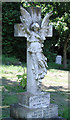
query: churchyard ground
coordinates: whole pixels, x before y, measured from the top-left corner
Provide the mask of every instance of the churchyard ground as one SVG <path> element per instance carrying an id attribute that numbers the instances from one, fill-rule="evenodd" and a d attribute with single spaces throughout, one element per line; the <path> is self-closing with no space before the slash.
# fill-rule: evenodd
<path id="1" fill-rule="evenodd" d="M 48 69 L 47 74 L 44 79 L 43 82 L 43 91 L 50 92 L 51 94 L 51 103 L 57 104 L 59 109 L 58 108 L 59 112 L 59 116 L 66 118 L 69 120 L 70 118 L 69 113 L 69 109 L 68 104 L 69 106 L 69 99 L 70 101 L 69 96 L 70 92 L 67 90 L 69 90 L 68 88 L 70 87 L 68 87 L 70 83 L 68 80 L 69 80 L 68 76 L 69 72 L 68 70 L 64 70 L 62 69 L 62 65 L 57 65 L 54 63 L 48 63 Z M 24 63 L 23 66 L 9 65 L 4 65 L 1 67 L 0 65 L 0 68 L 2 76 L 2 86 L 0 88 L 2 88 L 2 107 L 1 105 L 0 110 L 1 108 L 3 109 L 2 113 L 2 117 L 9 117 L 10 115 L 10 110 L 9 112 L 10 108 L 9 110 L 11 104 L 19 102 L 18 101 L 18 96 L 20 92 L 23 92 L 27 90 L 25 89 L 23 89 L 18 80 L 17 74 L 18 75 L 23 75 L 23 73 L 26 73 L 26 66 Z"/>

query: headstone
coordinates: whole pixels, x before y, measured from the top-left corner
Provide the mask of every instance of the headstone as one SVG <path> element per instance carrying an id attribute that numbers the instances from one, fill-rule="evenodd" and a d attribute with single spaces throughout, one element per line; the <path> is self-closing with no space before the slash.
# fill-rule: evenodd
<path id="1" fill-rule="evenodd" d="M 56 64 L 61 64 L 62 60 L 62 56 L 58 55 L 57 57 L 56 55 Z"/>
<path id="2" fill-rule="evenodd" d="M 18 119 L 28 118 L 32 119 L 33 118 L 57 118 L 58 116 L 58 106 L 54 104 L 50 104 L 50 93 L 44 92 L 41 91 L 41 86 L 42 80 L 46 74 L 47 72 L 47 68 L 46 70 L 47 64 L 47 58 L 43 55 L 43 51 L 42 49 L 44 41 L 46 38 L 47 37 L 51 37 L 52 35 L 52 27 L 53 26 L 49 25 L 49 17 L 53 14 L 50 12 L 49 14 L 48 12 L 41 23 L 41 9 L 39 8 L 29 8 L 29 10 L 28 11 L 21 7 L 20 6 L 21 12 L 21 16 L 20 18 L 22 23 L 20 24 L 16 24 L 14 28 L 15 28 L 15 36 L 21 37 L 24 36 L 27 38 L 27 92 L 22 93 L 19 97 L 19 103 L 11 105 L 10 109 L 10 113 L 11 117 Z"/>

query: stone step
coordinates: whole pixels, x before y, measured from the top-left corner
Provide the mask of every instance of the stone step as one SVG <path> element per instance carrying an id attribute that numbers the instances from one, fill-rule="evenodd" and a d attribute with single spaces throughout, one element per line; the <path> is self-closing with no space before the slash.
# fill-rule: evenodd
<path id="1" fill-rule="evenodd" d="M 10 116 L 14 118 L 21 118 L 19 119 L 24 118 L 57 118 L 58 116 L 58 106 L 54 104 L 51 104 L 47 107 L 35 108 L 31 108 L 33 109 L 25 107 L 18 104 L 14 104 L 10 106 Z"/>
<path id="2" fill-rule="evenodd" d="M 26 106 L 29 106 L 29 108 L 38 108 L 46 106 L 46 107 L 49 106 L 50 102 L 50 93 L 44 92 L 38 93 L 34 95 L 30 93 L 26 92 L 22 93 L 19 95 L 19 103 Z"/>
<path id="3" fill-rule="evenodd" d="M 55 118 L 43 119 L 44 118 L 38 119 L 39 118 L 35 119 L 35 120 L 67 120 L 61 117 L 56 117 L 58 118 Z M 34 119 L 24 119 L 26 118 L 22 119 L 24 118 L 19 119 L 21 118 L 17 119 L 9 118 L 4 118 L 1 120 L 34 120 Z"/>
<path id="4" fill-rule="evenodd" d="M 4 118 L 1 120 L 16 120 L 14 119 L 10 117 L 11 118 Z"/>

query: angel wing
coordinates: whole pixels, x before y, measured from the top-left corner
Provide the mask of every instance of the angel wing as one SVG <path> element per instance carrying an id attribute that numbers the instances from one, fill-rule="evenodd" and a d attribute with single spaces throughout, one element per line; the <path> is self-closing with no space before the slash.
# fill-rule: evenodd
<path id="1" fill-rule="evenodd" d="M 40 35 L 41 35 L 43 40 L 45 40 L 46 35 L 47 36 L 49 28 L 49 18 L 52 14 L 52 12 L 48 12 L 50 13 L 47 13 L 43 20 L 41 24 Z"/>
<path id="2" fill-rule="evenodd" d="M 20 6 L 20 8 L 21 14 L 20 19 L 23 24 L 23 27 L 28 28 L 29 28 L 32 22 L 32 19 L 30 15 L 24 8 Z"/>

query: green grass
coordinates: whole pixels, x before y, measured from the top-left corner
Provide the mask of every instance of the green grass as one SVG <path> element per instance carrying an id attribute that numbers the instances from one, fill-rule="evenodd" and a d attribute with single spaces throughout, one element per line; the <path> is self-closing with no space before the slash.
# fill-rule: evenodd
<path id="1" fill-rule="evenodd" d="M 9 117 L 10 116 L 10 112 L 9 107 L 10 109 L 10 104 L 17 103 L 18 102 L 18 98 L 17 95 L 12 95 L 4 94 L 3 97 L 3 101 L 2 108 L 3 106 L 2 110 L 3 108 L 2 117 Z"/>
<path id="2" fill-rule="evenodd" d="M 68 70 L 70 69 L 65 70 L 63 69 L 63 65 L 58 65 L 54 63 L 48 63 L 48 68 L 47 75 L 45 77 L 43 81 L 43 91 L 45 91 L 50 92 L 51 96 L 51 103 L 57 104 L 59 109 L 58 108 L 59 112 L 58 110 L 59 114 L 59 116 L 66 118 L 68 119 L 66 120 L 70 120 L 70 117 L 68 113 L 69 112 L 68 108 L 68 104 L 69 98 L 68 96 L 69 94 L 67 86 L 68 82 Z M 3 104 L 2 109 L 3 107 L 3 117 L 8 117 L 10 116 L 10 112 L 9 108 L 11 104 L 19 102 L 18 101 L 18 96 L 17 94 L 21 93 L 19 92 L 23 92 L 26 90 L 24 89 L 20 86 L 19 81 L 17 75 L 23 75 L 23 73 L 26 73 L 26 64 L 23 64 L 23 68 L 22 66 L 6 65 L 1 66 L 3 67 L 0 66 L 1 76 L 2 74 L 3 79 L 2 83 L 3 83 L 1 87 L 2 87 L 2 92 Z"/>
<path id="3" fill-rule="evenodd" d="M 21 87 L 23 86 L 20 86 L 17 75 L 21 75 L 26 72 L 26 68 L 24 64 L 23 68 L 22 66 L 6 65 L 2 65 L 4 66 L 0 66 L 0 69 L 2 77 L 2 87 L 1 85 L 2 89 L 2 96 L 3 100 L 2 103 L 3 101 L 2 110 L 2 117 L 9 117 L 10 115 L 10 109 L 9 109 L 11 104 L 16 103 L 17 103 L 17 99 L 18 101 L 17 97 L 17 93 L 18 93 L 22 92 L 27 91 Z"/>
<path id="4" fill-rule="evenodd" d="M 70 109 L 70 108 L 69 108 L 65 106 L 64 105 L 63 112 L 61 109 L 60 112 L 59 116 L 61 116 L 67 119 L 68 120 L 70 120 L 70 111 L 69 113 Z"/>
<path id="5" fill-rule="evenodd" d="M 17 75 L 24 75 L 22 74 L 26 72 L 26 67 L 23 68 L 22 66 L 16 66 L 12 65 L 6 66 L 8 65 L 3 65 L 1 69 L 2 69 L 1 72 L 2 77 L 2 81 L 3 85 L 2 86 L 4 92 L 4 88 L 8 90 L 6 91 L 13 92 L 11 91 L 16 92 L 22 92 L 23 90 L 23 88 L 19 86 L 19 81 Z"/>

